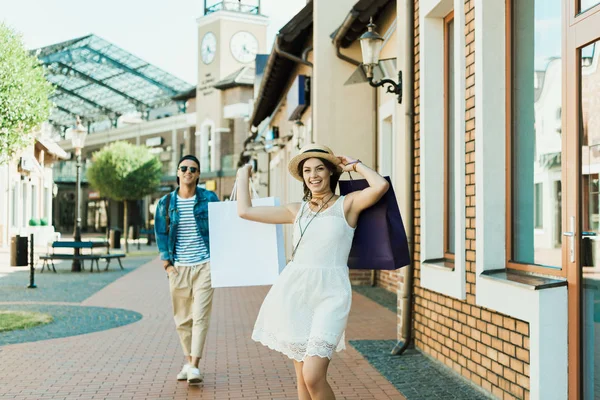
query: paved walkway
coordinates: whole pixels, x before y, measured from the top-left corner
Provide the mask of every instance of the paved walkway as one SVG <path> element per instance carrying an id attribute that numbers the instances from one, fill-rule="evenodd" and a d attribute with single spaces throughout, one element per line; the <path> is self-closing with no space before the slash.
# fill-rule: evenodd
<path id="1" fill-rule="evenodd" d="M 202 399 L 295 399 L 296 393 L 293 366 L 287 358 L 252 341 L 250 333 L 261 303 L 269 288 L 263 287 L 220 289 L 215 291 L 213 314 L 205 355 L 200 365 L 206 377 L 203 385 L 190 387 L 186 382 L 177 382 L 174 377 L 181 366 L 183 359 L 172 319 L 167 280 L 159 262 L 155 260 L 116 280 L 79 304 L 83 306 L 127 309 L 140 313 L 143 317 L 140 321 L 118 328 L 72 337 L 9 345 L 0 347 L 0 399 Z M 348 350 L 336 356 L 330 368 L 330 380 L 338 399 L 370 400 L 405 399 L 402 395 L 361 356 L 352 346 L 348 345 Z M 355 292 L 347 333 L 347 340 L 387 340 L 395 338 L 396 314 Z"/>

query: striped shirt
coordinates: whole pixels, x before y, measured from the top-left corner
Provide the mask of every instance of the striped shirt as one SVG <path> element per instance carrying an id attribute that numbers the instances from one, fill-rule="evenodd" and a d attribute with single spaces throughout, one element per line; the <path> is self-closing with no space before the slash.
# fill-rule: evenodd
<path id="1" fill-rule="evenodd" d="M 198 231 L 196 222 L 193 210 L 196 198 L 194 197 L 187 199 L 177 196 L 177 206 L 180 217 L 177 232 L 177 236 L 175 252 L 175 261 L 183 265 L 195 265 L 209 260 L 209 253 L 204 241 Z"/>

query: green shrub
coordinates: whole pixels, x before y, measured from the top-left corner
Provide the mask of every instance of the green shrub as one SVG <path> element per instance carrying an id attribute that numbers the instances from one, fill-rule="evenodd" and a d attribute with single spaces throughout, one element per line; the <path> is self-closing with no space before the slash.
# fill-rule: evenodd
<path id="1" fill-rule="evenodd" d="M 45 218 L 41 218 L 40 221 L 40 226 L 48 226 L 48 220 Z"/>
<path id="2" fill-rule="evenodd" d="M 29 226 L 38 226 L 40 225 L 40 221 L 37 219 L 33 218 L 29 220 Z"/>

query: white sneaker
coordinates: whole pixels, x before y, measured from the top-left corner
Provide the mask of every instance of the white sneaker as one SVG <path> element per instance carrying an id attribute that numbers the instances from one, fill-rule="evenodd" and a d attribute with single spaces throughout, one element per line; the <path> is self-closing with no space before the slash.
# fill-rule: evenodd
<path id="1" fill-rule="evenodd" d="M 185 364 L 182 369 L 178 374 L 177 376 L 177 380 L 180 381 L 187 380 L 188 376 L 188 371 L 191 366 L 190 364 Z"/>
<path id="2" fill-rule="evenodd" d="M 199 369 L 192 366 L 189 366 L 187 372 L 187 380 L 189 384 L 193 384 L 200 383 L 203 381 L 203 377 Z"/>

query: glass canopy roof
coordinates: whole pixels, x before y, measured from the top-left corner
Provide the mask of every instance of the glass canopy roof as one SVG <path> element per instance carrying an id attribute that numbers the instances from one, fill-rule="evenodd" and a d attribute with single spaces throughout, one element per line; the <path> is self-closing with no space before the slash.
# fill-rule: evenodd
<path id="1" fill-rule="evenodd" d="M 75 117 L 79 115 L 85 124 L 115 126 L 118 116 L 138 112 L 147 119 L 149 111 L 161 107 L 178 104 L 180 111 L 184 111 L 184 101 L 175 102 L 172 97 L 182 92 L 190 91 L 194 86 L 148 63 L 120 48 L 95 35 L 90 35 L 34 50 L 34 52 L 45 66 L 47 78 L 57 89 L 51 99 L 56 106 L 51 115 L 50 121 L 53 125 L 65 128 L 74 125 Z"/>

